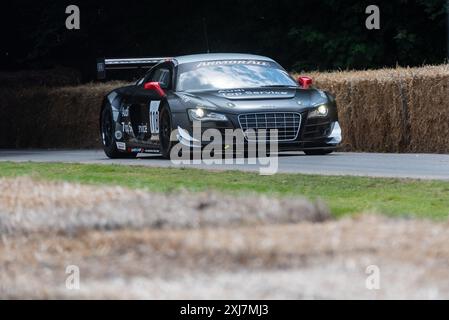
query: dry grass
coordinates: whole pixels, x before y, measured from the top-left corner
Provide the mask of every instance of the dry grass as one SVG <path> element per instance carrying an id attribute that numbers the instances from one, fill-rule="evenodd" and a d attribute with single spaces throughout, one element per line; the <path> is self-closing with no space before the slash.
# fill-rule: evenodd
<path id="1" fill-rule="evenodd" d="M 343 147 L 346 151 L 403 152 L 449 152 L 449 65 L 348 72 L 316 73 L 310 74 L 318 87 L 328 90 L 337 96 L 339 107 L 339 115 L 344 135 Z M 73 87 L 51 88 L 10 89 L 4 88 L 0 90 L 0 119 L 5 119 L 2 124 L 5 134 L 0 136 L 0 146 L 9 147 L 96 147 L 100 146 L 99 135 L 99 109 L 104 95 L 111 90 L 124 84 L 119 82 L 102 84 L 90 84 Z"/>
<path id="2" fill-rule="evenodd" d="M 344 139 L 343 144 L 347 151 L 400 152 L 426 152 L 445 153 L 449 152 L 449 64 L 438 66 L 428 66 L 420 68 L 403 68 L 363 71 L 323 73 L 312 74 L 318 87 L 328 90 L 336 95 L 339 108 L 339 116 L 342 126 Z"/>
<path id="3" fill-rule="evenodd" d="M 105 84 L 91 84 L 54 88 L 44 87 L 20 89 L 16 88 L 1 88 L 0 93 L 0 116 L 5 134 L 1 138 L 0 146 L 24 148 L 33 147 L 53 148 L 74 147 L 88 148 L 100 146 L 99 125 L 100 108 L 105 94 L 124 84 L 117 82 L 112 82 Z"/>
<path id="4" fill-rule="evenodd" d="M 449 298 L 449 273 L 447 266 L 449 255 L 449 224 L 418 220 L 394 220 L 378 216 L 367 216 L 337 220 L 328 219 L 327 211 L 316 205 L 301 200 L 285 202 L 266 198 L 224 198 L 206 194 L 159 195 L 119 188 L 82 186 L 73 184 L 36 182 L 28 179 L 2 179 L 0 185 L 3 191 L 0 197 L 0 298 L 213 298 L 225 299 L 304 298 Z M 366 267 L 373 264 L 378 265 L 381 271 L 381 289 L 377 291 L 366 290 Z M 81 288 L 78 292 L 65 289 L 67 265 L 76 265 L 80 267 Z M 165 218 L 163 225 L 154 222 Z"/>
<path id="5" fill-rule="evenodd" d="M 41 87 L 43 86 L 50 87 L 72 85 L 78 85 L 81 81 L 81 73 L 76 69 L 75 69 L 60 66 L 55 68 L 43 70 L 41 70 L 9 71 L 11 72 L 3 71 L 0 72 L 0 87 L 22 88 L 27 87 Z"/>
<path id="6" fill-rule="evenodd" d="M 264 196 L 238 197 L 216 193 L 200 193 L 178 192 L 169 194 L 151 193 L 140 191 L 135 191 L 120 187 L 99 187 L 79 185 L 61 182 L 57 184 L 48 182 L 34 183 L 26 177 L 15 179 L 0 179 L 0 190 L 4 190 L 0 195 L 1 218 L 0 223 L 0 234 L 26 234 L 38 232 L 81 232 L 86 229 L 107 230 L 126 228 L 138 229 L 143 228 L 168 229 L 231 226 L 295 223 L 303 221 L 323 221 L 331 217 L 327 208 L 322 202 L 312 203 L 302 199 L 277 199 Z"/>

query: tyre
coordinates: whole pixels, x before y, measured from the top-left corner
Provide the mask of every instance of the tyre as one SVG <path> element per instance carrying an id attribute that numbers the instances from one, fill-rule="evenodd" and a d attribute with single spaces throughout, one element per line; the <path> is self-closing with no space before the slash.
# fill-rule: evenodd
<path id="1" fill-rule="evenodd" d="M 117 148 L 115 134 L 115 127 L 112 115 L 112 111 L 110 106 L 106 106 L 103 110 L 101 114 L 101 135 L 104 151 L 106 155 L 110 158 L 114 159 L 121 158 L 136 158 L 137 154 L 118 150 Z"/>
<path id="2" fill-rule="evenodd" d="M 306 150 L 303 152 L 307 155 L 326 155 L 330 154 L 335 151 L 334 150 L 320 149 L 316 149 L 312 150 Z"/>
<path id="3" fill-rule="evenodd" d="M 173 143 L 170 138 L 173 129 L 172 124 L 171 114 L 169 109 L 167 105 L 163 105 L 160 111 L 159 120 L 159 124 L 160 146 L 160 151 L 162 155 L 165 159 L 169 159 L 171 150 L 173 146 Z"/>

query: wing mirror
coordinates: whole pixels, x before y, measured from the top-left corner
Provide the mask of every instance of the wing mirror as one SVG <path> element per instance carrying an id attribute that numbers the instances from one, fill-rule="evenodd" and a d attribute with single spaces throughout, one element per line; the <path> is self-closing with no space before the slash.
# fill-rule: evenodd
<path id="1" fill-rule="evenodd" d="M 299 76 L 297 80 L 300 87 L 302 87 L 304 89 L 309 89 L 311 86 L 313 82 L 313 80 L 309 77 L 303 76 Z"/>
<path id="2" fill-rule="evenodd" d="M 166 95 L 159 82 L 148 82 L 144 84 L 144 89 L 147 90 L 151 90 L 156 92 L 160 98 L 162 98 L 166 96 Z"/>

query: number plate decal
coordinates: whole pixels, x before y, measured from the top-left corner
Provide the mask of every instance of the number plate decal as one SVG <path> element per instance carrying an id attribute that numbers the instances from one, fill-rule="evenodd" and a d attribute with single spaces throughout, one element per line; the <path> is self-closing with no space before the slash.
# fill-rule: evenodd
<path id="1" fill-rule="evenodd" d="M 151 100 L 149 109 L 150 113 L 149 115 L 150 117 L 150 128 L 151 134 L 159 134 L 159 108 L 161 101 L 152 101 Z"/>

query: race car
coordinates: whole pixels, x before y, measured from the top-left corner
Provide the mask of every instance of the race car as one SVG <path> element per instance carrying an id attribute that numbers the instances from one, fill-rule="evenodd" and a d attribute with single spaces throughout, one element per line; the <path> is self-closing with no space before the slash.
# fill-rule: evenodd
<path id="1" fill-rule="evenodd" d="M 131 85 L 118 88 L 106 95 L 101 106 L 100 122 L 101 138 L 106 155 L 110 158 L 133 158 L 139 153 L 159 153 L 167 159 L 174 145 L 179 144 L 200 149 L 209 142 L 193 137 L 194 123 L 201 123 L 201 130 L 215 129 L 223 133 L 227 129 L 242 130 L 244 138 L 242 144 L 247 144 L 256 138 L 259 131 L 277 130 L 276 142 L 280 151 L 303 151 L 308 155 L 325 155 L 333 152 L 341 141 L 341 129 L 338 121 L 336 101 L 330 93 L 312 87 L 312 78 L 300 77 L 295 81 L 284 68 L 268 57 L 246 54 L 199 54 L 165 58 L 101 59 L 97 62 L 98 78 L 105 79 L 110 70 L 137 69 L 148 69 L 144 76 Z"/>

